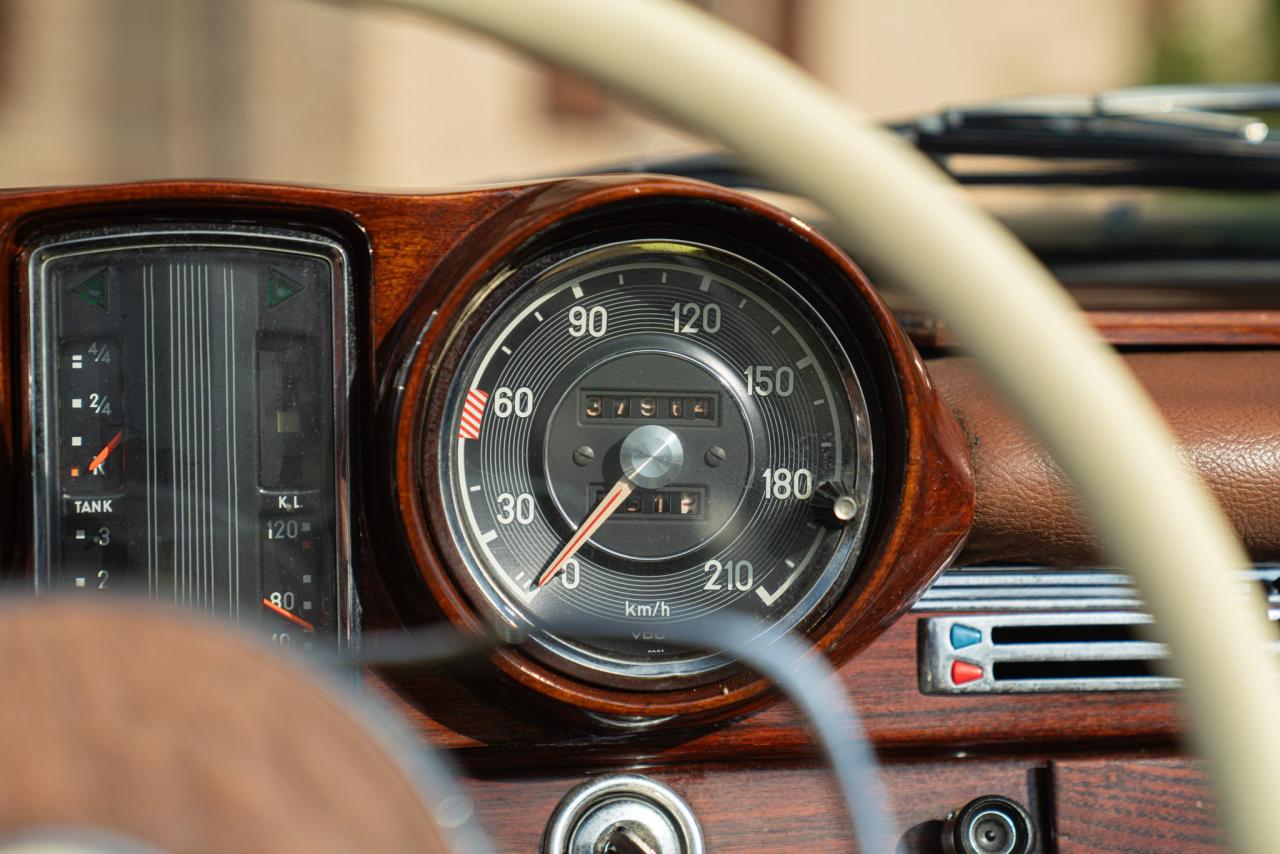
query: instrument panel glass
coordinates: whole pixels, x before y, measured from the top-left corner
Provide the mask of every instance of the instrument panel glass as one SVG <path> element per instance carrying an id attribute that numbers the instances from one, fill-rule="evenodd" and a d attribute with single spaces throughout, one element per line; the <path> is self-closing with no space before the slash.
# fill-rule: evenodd
<path id="1" fill-rule="evenodd" d="M 340 245 L 318 235 L 260 229 L 197 227 L 154 230 L 140 227 L 59 236 L 33 250 L 29 271 L 32 412 L 35 461 L 35 576 L 38 591 L 87 596 L 117 590 L 140 592 L 205 612 L 259 625 L 279 644 L 326 648 L 348 641 L 352 632 L 350 570 L 346 530 L 345 409 L 347 394 L 347 265 Z"/>
<path id="2" fill-rule="evenodd" d="M 535 630 L 536 653 L 561 670 L 606 684 L 657 688 L 709 679 L 728 663 L 723 658 L 677 647 L 664 641 L 663 626 L 728 608 L 756 619 L 762 638 L 808 626 L 823 616 L 850 576 L 868 524 L 873 452 L 867 402 L 842 344 L 813 304 L 795 287 L 765 268 L 729 251 L 685 241 L 633 241 L 598 247 L 556 262 L 520 286 L 485 322 L 458 365 L 440 429 L 441 480 L 439 497 L 473 582 L 493 610 L 510 623 L 529 628 L 586 617 L 614 627 L 623 641 L 604 643 Z"/>

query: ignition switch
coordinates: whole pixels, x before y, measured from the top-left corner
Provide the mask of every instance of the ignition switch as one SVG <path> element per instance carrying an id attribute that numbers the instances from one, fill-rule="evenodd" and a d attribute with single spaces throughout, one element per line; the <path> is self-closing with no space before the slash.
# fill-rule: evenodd
<path id="1" fill-rule="evenodd" d="M 595 779 L 572 790 L 558 806 L 553 814 L 543 841 L 543 854 L 703 854 L 704 848 L 700 829 L 688 805 L 671 789 L 651 779 L 637 775 L 615 775 Z"/>

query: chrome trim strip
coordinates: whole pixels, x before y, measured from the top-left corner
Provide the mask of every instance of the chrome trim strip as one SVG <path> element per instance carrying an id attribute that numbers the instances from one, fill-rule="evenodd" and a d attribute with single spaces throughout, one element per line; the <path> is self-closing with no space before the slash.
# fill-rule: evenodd
<path id="1" fill-rule="evenodd" d="M 913 606 L 914 612 L 1133 610 L 1141 609 L 1143 604 L 1127 575 L 1111 570 L 1058 570 L 1039 567 L 963 567 L 950 569 L 937 579 Z M 1270 606 L 1280 607 L 1280 566 L 1261 565 L 1245 573 L 1246 578 L 1265 585 Z"/>
<path id="2" fill-rule="evenodd" d="M 1105 627 L 1135 627 L 1153 624 L 1151 616 L 1127 611 L 1092 611 L 1068 613 L 1012 613 L 931 617 L 919 621 L 918 676 L 921 693 L 939 695 L 1168 690 L 1180 688 L 1180 680 L 1160 673 L 1170 653 L 1164 644 L 1137 636 L 1132 639 L 1105 638 Z M 1043 639 L 1032 643 L 996 639 L 995 631 L 1005 628 L 1042 628 L 1051 638 L 1054 628 L 1075 626 L 1100 627 L 1103 640 L 1072 639 L 1068 632 L 1061 643 Z M 1090 665 L 1114 663 L 1116 672 L 1108 673 L 1108 667 L 1098 667 L 1095 675 L 1083 675 Z M 1020 672 L 1001 672 L 1001 665 L 1023 665 Z M 1272 608 L 1268 616 L 1274 621 L 1280 612 Z M 1060 677 L 1049 675 L 1055 668 L 1065 674 Z"/>

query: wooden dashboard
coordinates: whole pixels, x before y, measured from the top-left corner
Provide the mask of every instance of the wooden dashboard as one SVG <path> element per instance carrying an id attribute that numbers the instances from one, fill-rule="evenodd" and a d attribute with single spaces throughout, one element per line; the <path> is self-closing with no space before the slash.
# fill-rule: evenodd
<path id="1" fill-rule="evenodd" d="M 887 470 L 858 570 L 835 602 L 804 630 L 835 664 L 883 762 L 907 851 L 935 851 L 946 816 L 979 795 L 1001 794 L 1025 804 L 1039 826 L 1041 851 L 1217 850 L 1216 822 L 1202 769 L 1181 753 L 1182 730 L 1176 692 L 930 695 L 920 692 L 917 666 L 920 614 L 908 610 L 942 569 L 957 559 L 1072 567 L 1102 560 L 1058 470 L 983 385 L 944 328 L 916 315 L 894 318 L 867 279 L 833 244 L 790 215 L 746 196 L 706 185 L 657 177 L 629 176 L 541 182 L 456 193 L 397 195 L 225 182 L 171 182 L 10 192 L 0 196 L 0 276 L 12 299 L 0 303 L 0 401 L 4 455 L 15 486 L 0 498 L 6 563 L 27 579 L 37 572 L 32 534 L 31 321 L 25 311 L 31 251 L 47 233 L 133 222 L 261 224 L 320 232 L 346 249 L 352 285 L 354 367 L 350 401 L 353 551 L 360 630 L 375 647 L 380 633 L 442 620 L 478 632 L 485 621 L 456 582 L 440 543 L 449 537 L 423 504 L 421 451 L 415 438 L 436 413 L 420 405 L 476 295 L 552 231 L 576 228 L 587 214 L 675 200 L 712 224 L 745 229 L 726 209 L 754 221 L 748 240 L 777 241 L 844 277 L 852 326 L 868 343 L 865 369 L 882 402 Z M 488 667 L 463 672 L 414 669 L 367 673 L 367 686 L 406 716 L 426 744 L 447 752 L 461 770 L 476 812 L 500 851 L 536 851 L 551 811 L 572 787 L 604 771 L 636 770 L 669 784 L 690 803 L 713 851 L 850 851 L 848 821 L 803 720 L 760 679 L 738 672 L 702 685 L 647 693 L 592 685 L 517 653 L 502 652 Z M 1280 516 L 1266 496 L 1275 481 L 1276 406 L 1280 317 L 1270 312 L 1104 312 L 1092 317 L 1103 338 L 1124 348 L 1261 561 L 1280 556 Z M 645 727 L 599 726 L 599 717 L 643 719 Z M 1042 550 L 1035 534 L 1051 528 Z"/>

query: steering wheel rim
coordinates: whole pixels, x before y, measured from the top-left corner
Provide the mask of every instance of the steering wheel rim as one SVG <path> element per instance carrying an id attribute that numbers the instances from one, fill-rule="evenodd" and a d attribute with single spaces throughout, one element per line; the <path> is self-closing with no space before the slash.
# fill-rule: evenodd
<path id="1" fill-rule="evenodd" d="M 1247 558 L 1204 485 L 1178 466 L 1172 436 L 1134 379 L 1074 311 L 1074 305 L 1045 269 L 1013 237 L 966 201 L 927 159 L 901 141 L 863 121 L 785 59 L 703 14 L 671 0 L 518 0 L 361 0 L 368 4 L 396 6 L 440 15 L 595 79 L 684 126 L 714 136 L 764 173 L 829 208 L 849 245 L 867 250 L 947 321 L 1056 456 L 1078 489 L 1111 554 L 1132 572 L 1183 677 L 1196 743 L 1207 757 L 1231 844 L 1240 852 L 1269 850 L 1271 793 L 1280 789 L 1280 734 L 1272 724 L 1280 707 L 1280 686 L 1265 648 L 1272 634 L 1257 592 L 1232 582 Z"/>

